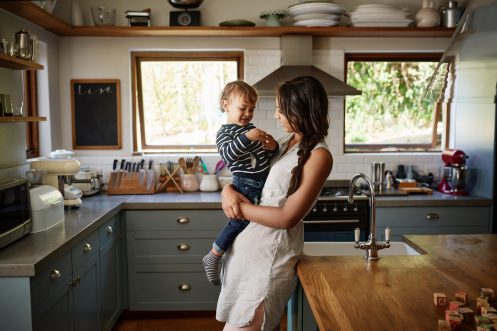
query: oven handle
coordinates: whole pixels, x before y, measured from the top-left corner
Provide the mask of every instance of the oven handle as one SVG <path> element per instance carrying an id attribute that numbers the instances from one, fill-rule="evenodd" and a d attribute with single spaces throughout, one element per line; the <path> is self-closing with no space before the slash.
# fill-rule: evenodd
<path id="1" fill-rule="evenodd" d="M 337 219 L 339 220 L 319 220 L 315 221 L 311 220 L 304 220 L 303 223 L 306 224 L 345 224 L 360 223 L 360 221 L 356 219 L 348 220 L 343 220 Z"/>

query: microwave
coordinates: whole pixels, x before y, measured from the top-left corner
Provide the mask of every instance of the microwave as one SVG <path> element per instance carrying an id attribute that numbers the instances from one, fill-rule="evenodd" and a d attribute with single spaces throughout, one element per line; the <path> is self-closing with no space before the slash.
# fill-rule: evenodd
<path id="1" fill-rule="evenodd" d="M 30 213 L 29 190 L 27 179 L 23 178 L 16 179 L 0 182 L 0 249 L 11 243 L 19 239 L 30 232 L 32 227 Z"/>

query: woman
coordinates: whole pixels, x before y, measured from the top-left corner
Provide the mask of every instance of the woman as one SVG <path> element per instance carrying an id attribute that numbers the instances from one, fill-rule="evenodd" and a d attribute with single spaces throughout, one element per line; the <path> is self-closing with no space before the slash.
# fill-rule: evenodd
<path id="1" fill-rule="evenodd" d="M 312 207 L 332 168 L 332 157 L 324 141 L 329 127 L 328 112 L 328 99 L 325 91 L 319 81 L 312 77 L 299 77 L 285 83 L 278 89 L 275 116 L 287 133 L 279 140 L 279 152 L 273 157 L 271 169 L 262 192 L 261 205 L 253 205 L 243 196 L 227 185 L 222 191 L 223 209 L 228 218 L 247 219 L 252 221 L 243 232 L 238 236 L 230 250 L 225 254 L 222 278 L 222 287 L 218 302 L 216 318 L 226 323 L 224 331 L 241 330 L 245 331 L 258 330 L 272 330 L 278 326 L 286 304 L 296 286 L 297 280 L 295 267 L 303 248 L 303 228 L 302 219 Z"/>

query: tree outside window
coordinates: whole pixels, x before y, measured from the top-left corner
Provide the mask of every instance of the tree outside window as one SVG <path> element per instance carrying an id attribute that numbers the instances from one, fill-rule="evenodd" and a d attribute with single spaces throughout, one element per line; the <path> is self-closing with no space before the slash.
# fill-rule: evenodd
<path id="1" fill-rule="evenodd" d="M 443 126 L 441 112 L 441 108 L 438 103 L 425 97 L 426 88 L 442 54 L 351 54 L 346 57 L 347 71 L 347 84 L 352 86 L 362 91 L 362 96 L 346 97 L 345 110 L 345 131 L 344 148 L 345 152 L 387 152 L 440 151 Z"/>

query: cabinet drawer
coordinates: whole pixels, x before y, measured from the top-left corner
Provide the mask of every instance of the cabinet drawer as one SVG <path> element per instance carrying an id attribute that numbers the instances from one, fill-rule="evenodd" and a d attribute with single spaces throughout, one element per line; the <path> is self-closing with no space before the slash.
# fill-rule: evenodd
<path id="1" fill-rule="evenodd" d="M 227 223 L 228 219 L 221 210 L 156 210 L 154 211 L 126 211 L 126 218 L 127 230 L 166 230 L 181 231 L 204 230 L 219 230 Z"/>
<path id="2" fill-rule="evenodd" d="M 119 239 L 120 235 L 121 228 L 121 224 L 120 222 L 121 220 L 119 215 L 116 215 L 110 219 L 104 224 L 99 228 L 99 242 L 100 246 L 105 246 L 106 243 L 112 241 Z"/>
<path id="3" fill-rule="evenodd" d="M 208 282 L 204 272 L 200 263 L 195 264 L 178 264 L 134 265 L 129 265 L 129 274 L 130 280 L 129 284 L 130 310 L 215 310 L 220 289 L 220 286 L 214 286 Z"/>
<path id="4" fill-rule="evenodd" d="M 376 213 L 377 226 L 389 226 L 393 228 L 400 226 L 419 226 L 423 227 L 430 226 L 436 227 L 443 226 L 472 226 L 479 227 L 484 226 L 489 227 L 490 209 L 486 207 L 407 207 L 405 208 L 377 208 Z"/>
<path id="5" fill-rule="evenodd" d="M 44 301 L 50 293 L 54 292 L 59 286 L 69 286 L 69 278 L 72 274 L 71 261 L 71 255 L 69 251 L 45 268 L 36 276 L 31 279 L 32 307 L 34 308 Z"/>
<path id="6" fill-rule="evenodd" d="M 127 247 L 128 261 L 130 264 L 165 263 L 200 263 L 202 258 L 211 248 L 217 232 L 213 231 L 199 231 L 188 233 L 187 236 L 184 232 L 172 231 L 132 231 L 127 233 Z"/>
<path id="7" fill-rule="evenodd" d="M 89 235 L 74 246 L 71 251 L 72 257 L 72 261 L 74 269 L 76 269 L 83 263 L 92 256 L 98 252 L 99 248 L 98 231 L 95 231 Z"/>

